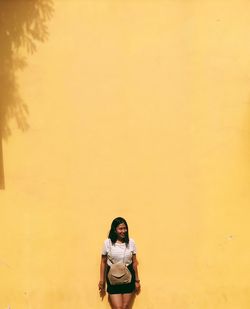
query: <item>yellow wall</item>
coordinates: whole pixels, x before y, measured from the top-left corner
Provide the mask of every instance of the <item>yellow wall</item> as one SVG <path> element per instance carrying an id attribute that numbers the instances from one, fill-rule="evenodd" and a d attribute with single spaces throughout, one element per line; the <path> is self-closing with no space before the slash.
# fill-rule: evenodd
<path id="1" fill-rule="evenodd" d="M 180 1 L 122 1 L 108 0 L 98 1 L 56 0 L 54 16 L 49 25 L 50 41 L 39 45 L 37 53 L 28 57 L 28 66 L 19 76 L 20 94 L 29 107 L 29 130 L 24 134 L 14 128 L 12 135 L 4 146 L 6 189 L 0 193 L 1 214 L 0 277 L 0 308 L 5 309 L 9 306 L 13 309 L 82 308 L 91 309 L 108 308 L 107 296 L 102 303 L 97 292 L 100 252 L 112 219 L 120 214 L 128 219 L 131 236 L 137 241 L 142 293 L 136 299 L 134 308 L 143 309 L 165 308 L 178 309 L 250 309 L 249 263 L 250 139 L 250 32 L 250 1 Z"/>

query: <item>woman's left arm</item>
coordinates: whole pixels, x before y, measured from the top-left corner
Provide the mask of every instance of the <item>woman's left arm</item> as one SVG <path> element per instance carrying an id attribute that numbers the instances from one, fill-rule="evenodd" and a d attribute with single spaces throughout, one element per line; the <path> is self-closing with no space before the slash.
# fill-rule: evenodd
<path id="1" fill-rule="evenodd" d="M 137 259 L 136 254 L 133 254 L 132 258 L 133 268 L 135 272 L 135 288 L 137 293 L 141 292 L 140 291 L 140 281 L 138 271 L 138 263 Z"/>

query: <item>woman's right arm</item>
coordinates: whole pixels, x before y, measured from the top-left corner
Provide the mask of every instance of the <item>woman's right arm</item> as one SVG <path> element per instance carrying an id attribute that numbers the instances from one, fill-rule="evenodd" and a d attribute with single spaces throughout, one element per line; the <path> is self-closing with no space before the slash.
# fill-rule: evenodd
<path id="1" fill-rule="evenodd" d="M 103 255 L 101 256 L 100 271 L 100 280 L 98 285 L 100 292 L 103 292 L 105 289 L 105 280 L 107 264 L 107 255 Z"/>

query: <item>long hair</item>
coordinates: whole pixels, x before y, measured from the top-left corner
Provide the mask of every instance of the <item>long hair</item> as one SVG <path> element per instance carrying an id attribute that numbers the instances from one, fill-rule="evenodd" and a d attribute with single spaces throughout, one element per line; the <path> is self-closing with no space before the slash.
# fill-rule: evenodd
<path id="1" fill-rule="evenodd" d="M 108 237 L 108 239 L 109 237 L 113 245 L 116 242 L 117 238 L 116 230 L 117 226 L 123 223 L 124 223 L 127 229 L 127 233 L 126 231 L 124 242 L 125 240 L 126 245 L 128 245 L 129 241 L 129 236 L 128 225 L 125 219 L 121 217 L 116 217 L 112 222 L 111 227 Z"/>

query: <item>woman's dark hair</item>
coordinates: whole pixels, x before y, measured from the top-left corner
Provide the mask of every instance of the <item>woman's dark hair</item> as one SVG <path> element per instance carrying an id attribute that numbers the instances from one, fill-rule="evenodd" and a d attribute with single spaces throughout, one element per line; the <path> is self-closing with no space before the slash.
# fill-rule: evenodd
<path id="1" fill-rule="evenodd" d="M 113 245 L 116 242 L 117 238 L 116 229 L 120 224 L 124 223 L 127 229 L 127 231 L 125 235 L 125 242 L 127 246 L 129 242 L 129 238 L 128 225 L 125 219 L 121 217 L 116 217 L 112 222 L 111 227 L 108 238 L 110 238 L 110 239 Z"/>

